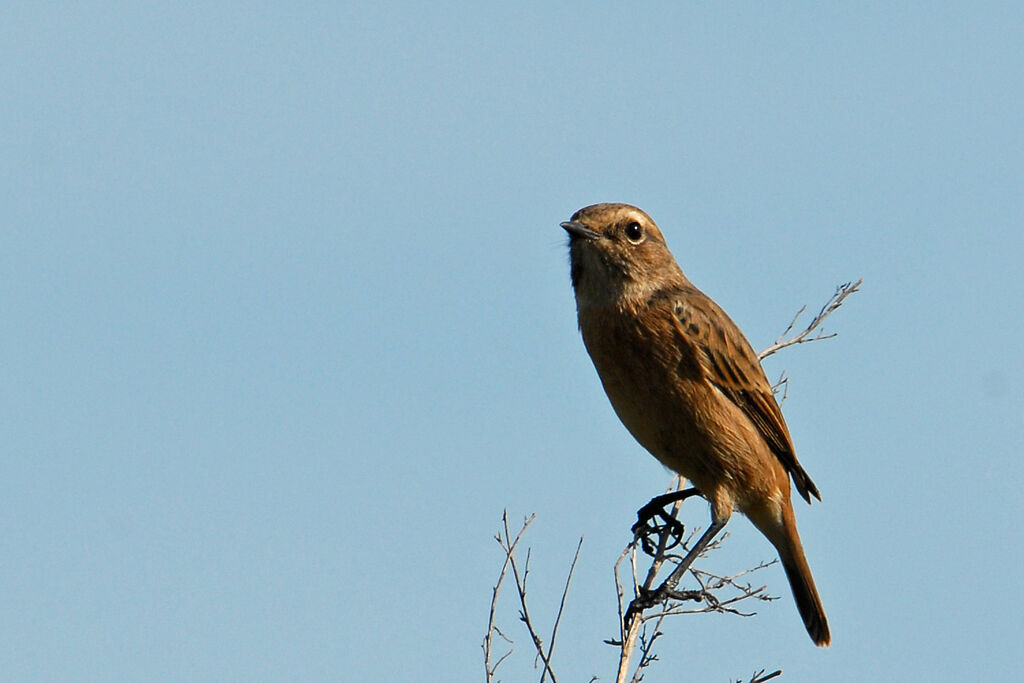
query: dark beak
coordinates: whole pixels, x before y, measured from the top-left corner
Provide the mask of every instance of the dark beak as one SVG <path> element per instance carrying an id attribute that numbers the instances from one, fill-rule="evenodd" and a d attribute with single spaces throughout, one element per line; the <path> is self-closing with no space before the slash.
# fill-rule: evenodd
<path id="1" fill-rule="evenodd" d="M 590 240 L 598 239 L 601 235 L 597 232 L 591 229 L 579 221 L 567 221 L 560 224 L 569 234 L 571 238 L 582 238 Z"/>

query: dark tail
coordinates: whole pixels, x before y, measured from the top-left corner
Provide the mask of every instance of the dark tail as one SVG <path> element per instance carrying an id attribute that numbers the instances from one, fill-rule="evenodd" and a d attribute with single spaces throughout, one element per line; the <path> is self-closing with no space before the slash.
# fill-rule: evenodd
<path id="1" fill-rule="evenodd" d="M 828 622 L 811 574 L 802 550 L 797 554 L 791 557 L 782 559 L 783 566 L 791 587 L 798 609 L 808 633 L 817 646 L 826 646 L 830 644 L 831 638 Z"/>
<path id="2" fill-rule="evenodd" d="M 831 641 L 829 625 L 799 538 L 791 505 L 787 502 L 783 507 L 783 527 L 764 528 L 752 517 L 758 527 L 769 539 L 778 551 L 798 609 L 808 633 L 817 646 L 828 646 Z"/>

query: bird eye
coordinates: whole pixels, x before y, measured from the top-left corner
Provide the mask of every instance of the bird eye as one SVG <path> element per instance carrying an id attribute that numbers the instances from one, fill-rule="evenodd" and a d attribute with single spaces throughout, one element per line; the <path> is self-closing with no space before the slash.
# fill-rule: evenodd
<path id="1" fill-rule="evenodd" d="M 632 243 L 637 244 L 643 240 L 644 234 L 642 226 L 636 222 L 632 222 L 627 225 L 625 229 L 625 235 Z"/>

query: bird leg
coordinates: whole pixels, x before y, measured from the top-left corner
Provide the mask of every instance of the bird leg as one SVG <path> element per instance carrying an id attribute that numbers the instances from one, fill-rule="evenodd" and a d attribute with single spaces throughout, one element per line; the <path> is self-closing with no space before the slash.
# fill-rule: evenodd
<path id="1" fill-rule="evenodd" d="M 645 610 L 668 599 L 677 599 L 682 600 L 695 599 L 695 594 L 691 591 L 677 592 L 675 588 L 694 562 L 705 550 L 714 538 L 728 522 L 727 518 L 713 521 L 673 571 L 657 589 L 651 590 L 640 588 L 640 593 L 630 604 L 624 617 L 624 621 L 627 629 L 634 618 Z"/>
<path id="2" fill-rule="evenodd" d="M 695 544 L 675 569 L 664 582 L 662 586 L 670 591 L 674 590 L 684 575 L 689 569 L 694 561 L 700 556 L 718 533 L 723 529 L 727 522 L 727 518 L 720 520 L 712 520 L 712 522 Z"/>
<path id="3" fill-rule="evenodd" d="M 685 529 L 681 522 L 671 513 L 664 510 L 668 505 L 684 500 L 695 495 L 703 495 L 695 488 L 673 491 L 655 497 L 637 511 L 637 521 L 631 528 L 634 538 L 638 538 L 645 553 L 653 557 L 657 554 L 657 549 L 651 538 L 660 536 L 664 533 L 668 533 L 674 540 L 663 549 L 669 549 L 681 543 L 684 537 Z M 664 524 L 652 523 L 656 517 L 661 519 Z"/>

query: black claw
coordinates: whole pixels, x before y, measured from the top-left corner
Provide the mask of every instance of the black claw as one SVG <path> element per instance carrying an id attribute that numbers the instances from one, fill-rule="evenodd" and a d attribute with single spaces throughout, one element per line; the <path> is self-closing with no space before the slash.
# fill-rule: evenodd
<path id="1" fill-rule="evenodd" d="M 623 619 L 625 627 L 628 630 L 633 620 L 644 611 L 662 602 L 668 597 L 663 586 L 654 590 L 647 589 L 640 587 L 638 596 L 631 601 Z"/>
<path id="2" fill-rule="evenodd" d="M 663 542 L 666 550 L 680 545 L 685 537 L 685 527 L 666 507 L 700 493 L 695 488 L 685 490 L 672 492 L 655 497 L 637 511 L 637 521 L 631 528 L 634 538 L 639 540 L 644 553 L 652 557 L 656 555 L 658 546 Z"/>

